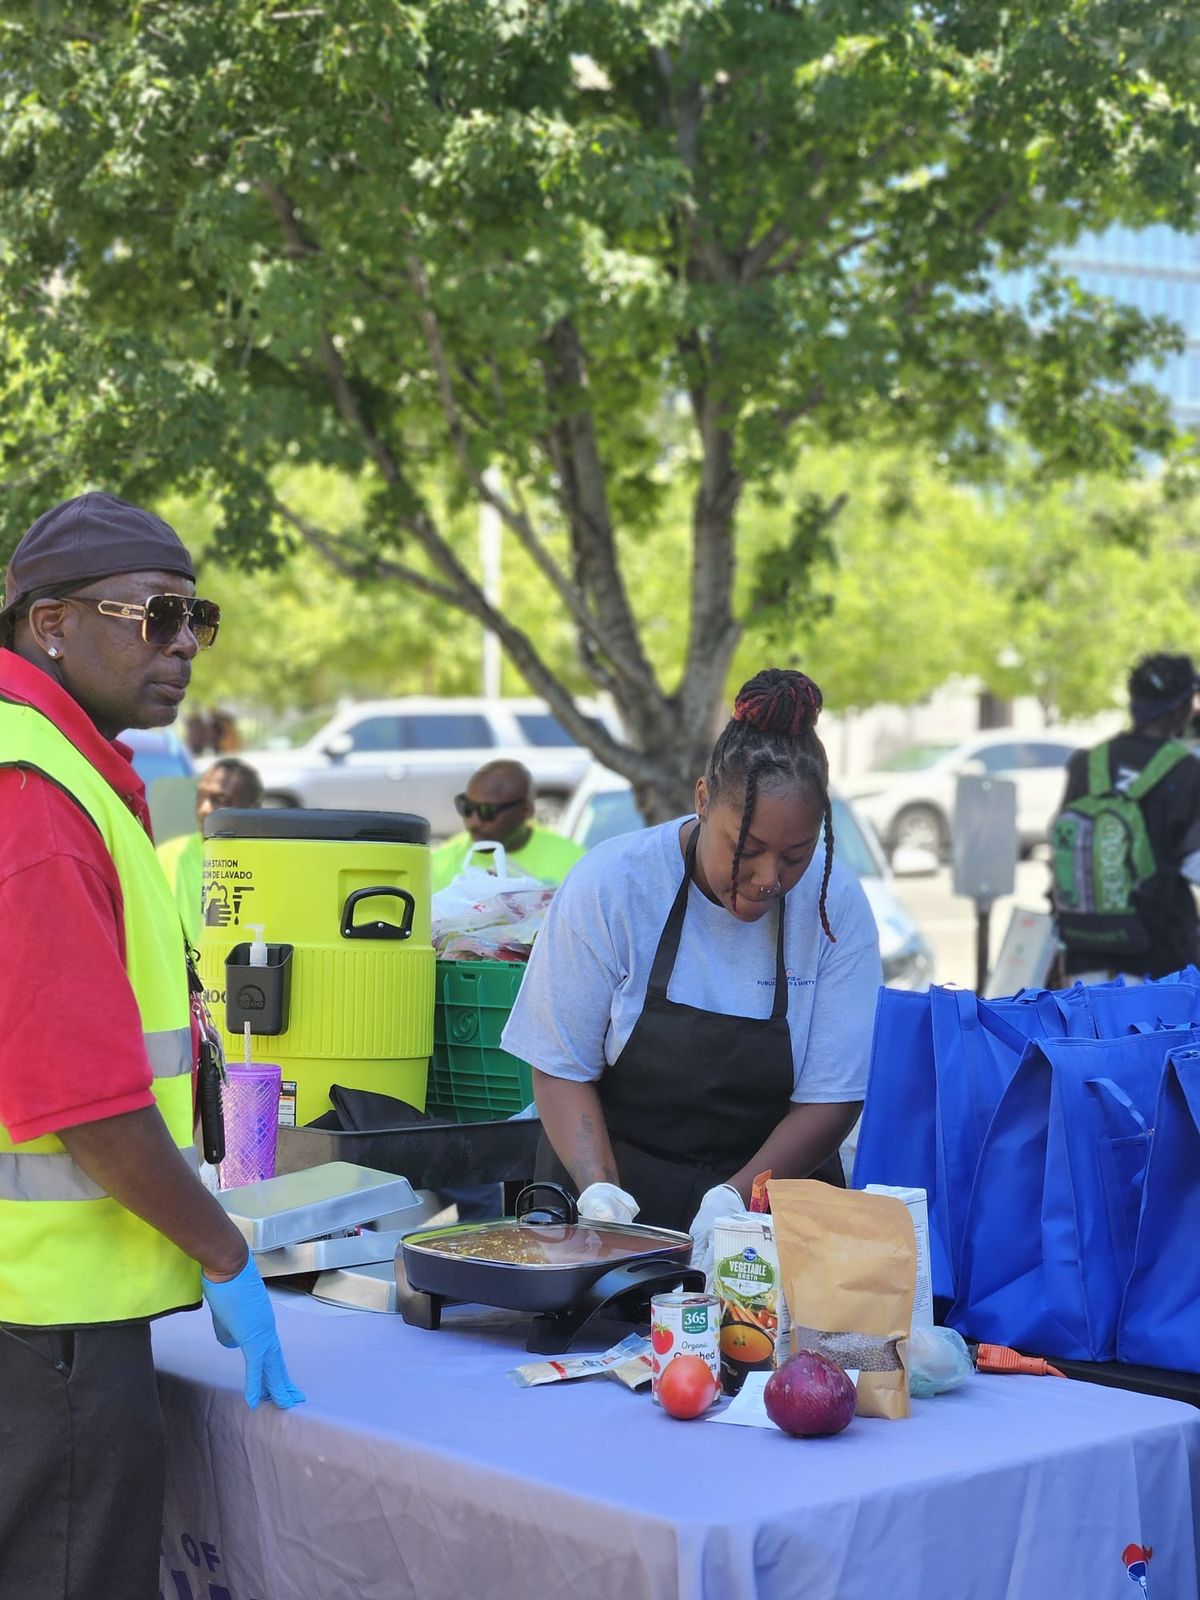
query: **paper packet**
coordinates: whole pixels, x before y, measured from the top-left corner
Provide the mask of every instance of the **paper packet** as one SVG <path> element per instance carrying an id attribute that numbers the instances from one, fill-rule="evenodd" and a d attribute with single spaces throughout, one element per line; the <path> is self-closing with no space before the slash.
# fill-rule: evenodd
<path id="1" fill-rule="evenodd" d="M 905 1203 L 893 1197 L 837 1188 L 816 1180 L 771 1180 L 769 1192 L 785 1295 L 791 1317 L 793 1350 L 812 1349 L 831 1357 L 846 1369 L 857 1368 L 857 1415 L 897 1419 L 910 1415 L 906 1346 L 911 1329 L 916 1273 L 916 1244 L 913 1224 Z"/>
<path id="2" fill-rule="evenodd" d="M 510 1370 L 508 1376 L 520 1387 L 532 1387 L 568 1380 L 602 1375 L 644 1355 L 648 1357 L 651 1350 L 651 1340 L 645 1336 L 631 1334 L 601 1354 L 567 1355 L 524 1364 Z"/>

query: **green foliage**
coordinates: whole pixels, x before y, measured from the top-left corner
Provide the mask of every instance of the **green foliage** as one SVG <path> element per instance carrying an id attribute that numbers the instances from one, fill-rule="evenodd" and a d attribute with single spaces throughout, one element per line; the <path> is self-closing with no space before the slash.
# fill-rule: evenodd
<path id="1" fill-rule="evenodd" d="M 1027 470 L 988 494 L 949 483 L 931 462 L 886 452 L 844 449 L 810 454 L 798 498 L 824 504 L 836 484 L 853 483 L 856 491 L 829 531 L 808 582 L 809 596 L 836 595 L 836 604 L 795 618 L 750 604 L 747 633 L 734 666 L 750 672 L 765 655 L 803 668 L 820 682 L 832 710 L 862 709 L 878 703 L 914 704 L 953 677 L 968 677 L 1000 696 L 1033 695 L 1060 718 L 1085 717 L 1121 704 L 1129 663 L 1150 650 L 1195 651 L 1195 615 L 1200 601 L 1200 506 L 1163 495 L 1163 483 L 1128 484 L 1102 480 L 1048 488 Z M 775 571 L 790 549 L 786 506 L 758 504 L 743 512 L 743 539 L 759 570 Z"/>
<path id="2" fill-rule="evenodd" d="M 497 626 L 517 671 L 568 716 L 577 682 L 612 691 L 633 731 L 634 751 L 596 747 L 644 786 L 678 789 L 693 767 L 742 635 L 733 607 L 739 502 L 794 473 L 809 495 L 808 452 L 870 438 L 980 480 L 996 476 L 1015 436 L 1044 478 L 1093 470 L 1119 477 L 1172 439 L 1162 401 L 1128 376 L 1135 362 L 1178 347 L 1171 325 L 1090 297 L 1047 265 L 1052 248 L 1109 221 L 1192 223 L 1200 153 L 1193 75 L 1200 37 L 1196 8 L 1152 0 L 956 0 L 932 10 L 908 0 L 444 0 L 339 0 L 284 10 L 253 0 L 123 5 L 11 0 L 4 11 L 0 109 L 0 549 L 51 499 L 93 482 L 151 501 L 174 491 L 209 503 L 215 550 L 251 569 L 272 570 L 298 540 L 376 586 L 390 580 Z M 935 572 L 919 577 L 898 559 L 902 514 L 875 529 L 882 580 L 858 593 L 837 578 L 839 609 L 826 621 L 808 587 L 847 483 L 832 481 L 793 509 L 744 590 L 751 616 L 843 632 L 886 621 L 885 589 L 934 602 Z M 502 513 L 542 592 L 525 621 L 488 609 L 454 523 L 500 466 Z M 686 626 L 665 650 L 637 584 L 645 545 L 686 529 L 676 591 L 686 595 Z M 356 479 L 362 520 L 352 529 L 315 526 L 283 491 L 299 466 Z M 1041 282 L 1029 311 L 1005 303 L 992 277 L 1031 266 Z M 663 451 L 682 431 L 690 497 L 683 516 Z M 576 665 L 564 683 L 563 628 L 571 630 Z M 913 635 L 937 655 L 934 628 Z"/>

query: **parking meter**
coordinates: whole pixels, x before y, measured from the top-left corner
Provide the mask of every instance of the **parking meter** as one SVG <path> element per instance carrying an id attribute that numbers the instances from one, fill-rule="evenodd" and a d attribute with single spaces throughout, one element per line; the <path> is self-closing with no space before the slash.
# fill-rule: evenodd
<path id="1" fill-rule="evenodd" d="M 984 993 L 990 961 L 990 913 L 995 900 L 1014 891 L 1018 848 L 1015 784 L 1012 780 L 965 772 L 957 778 L 953 836 L 953 892 L 973 899 L 976 907 L 976 992 Z"/>

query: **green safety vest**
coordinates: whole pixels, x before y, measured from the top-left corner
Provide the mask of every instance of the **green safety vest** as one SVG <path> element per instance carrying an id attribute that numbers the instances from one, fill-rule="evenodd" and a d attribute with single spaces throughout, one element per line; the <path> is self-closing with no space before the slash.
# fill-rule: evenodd
<path id="1" fill-rule="evenodd" d="M 77 1165 L 55 1134 L 16 1144 L 0 1122 L 0 1323 L 40 1326 L 73 1326 L 139 1320 L 200 1303 L 199 1266 L 162 1234 L 114 1200 Z M 178 913 L 149 836 L 112 787 L 46 716 L 30 707 L 0 700 L 0 764 L 39 771 L 68 793 L 94 822 L 115 865 L 122 891 L 127 974 L 140 1012 L 155 1101 L 173 1140 L 195 1171 L 199 1168 L 193 1140 L 192 1048 L 189 989 Z M 103 1019 L 97 1019 L 97 1037 L 103 1036 Z"/>

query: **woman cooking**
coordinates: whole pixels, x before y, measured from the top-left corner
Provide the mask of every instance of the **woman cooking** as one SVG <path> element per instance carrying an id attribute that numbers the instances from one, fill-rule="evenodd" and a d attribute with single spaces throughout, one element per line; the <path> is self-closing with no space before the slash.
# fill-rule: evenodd
<path id="1" fill-rule="evenodd" d="M 687 1230 L 695 1238 L 694 1263 L 708 1268 L 713 1220 L 747 1203 L 753 1176 L 769 1167 L 777 1177 L 824 1176 L 843 1183 L 836 1151 L 858 1115 L 865 1087 L 880 963 L 875 923 L 858 879 L 834 859 L 827 756 L 814 728 L 823 701 L 818 686 L 800 672 L 768 669 L 746 684 L 696 786 L 696 815 L 598 845 L 572 869 L 551 905 L 502 1040 L 505 1049 L 533 1064 L 537 1108 L 552 1152 L 544 1149 L 539 1176 L 560 1163 L 579 1190 L 580 1215 Z"/>

